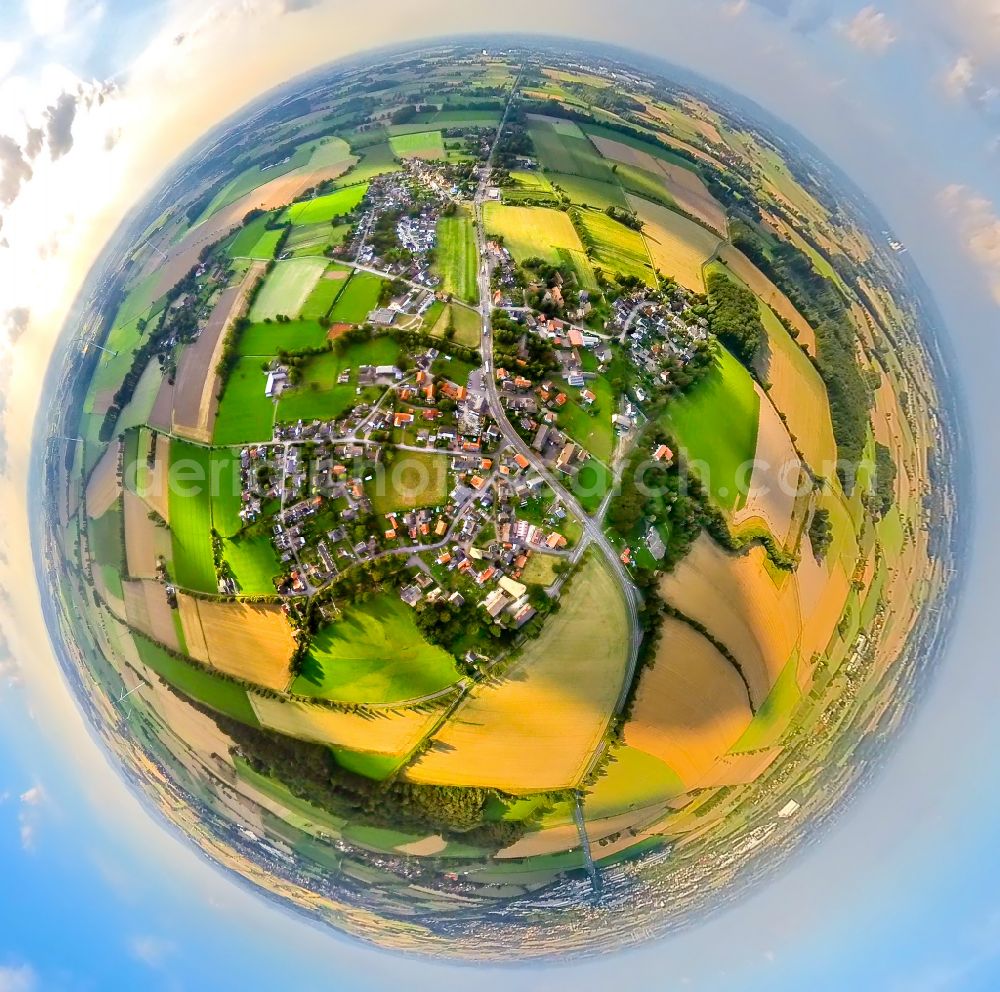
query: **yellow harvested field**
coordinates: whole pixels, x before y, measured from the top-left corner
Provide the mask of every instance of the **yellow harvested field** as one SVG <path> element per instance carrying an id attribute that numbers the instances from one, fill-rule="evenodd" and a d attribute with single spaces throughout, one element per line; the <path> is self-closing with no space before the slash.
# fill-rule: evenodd
<path id="1" fill-rule="evenodd" d="M 156 525 L 149 517 L 149 508 L 137 495 L 127 490 L 124 495 L 124 517 L 127 573 L 130 578 L 145 579 L 154 579 L 157 575 L 157 557 L 162 556 L 167 557 L 171 552 L 170 533 L 168 529 Z"/>
<path id="2" fill-rule="evenodd" d="M 697 292 L 705 292 L 703 268 L 719 247 L 721 239 L 694 222 L 673 211 L 636 196 L 629 194 L 627 198 L 630 206 L 644 223 L 643 236 L 654 267 L 665 275 L 674 277 L 680 284 Z"/>
<path id="3" fill-rule="evenodd" d="M 759 365 L 762 376 L 770 384 L 769 397 L 777 411 L 785 416 L 787 427 L 804 459 L 816 474 L 831 478 L 835 473 L 837 451 L 826 388 L 818 372 L 769 307 L 762 305 L 761 318 L 767 337 L 767 354 L 760 359 Z"/>
<path id="4" fill-rule="evenodd" d="M 606 730 L 625 676 L 630 624 L 620 589 L 602 561 L 589 559 L 563 594 L 561 609 L 546 624 L 540 636 L 527 645 L 522 656 L 502 681 L 476 685 L 450 720 L 436 733 L 433 744 L 405 774 L 408 779 L 418 783 L 494 787 L 516 794 L 578 786 Z"/>
<path id="5" fill-rule="evenodd" d="M 781 753 L 782 749 L 778 747 L 754 753 L 727 755 L 723 756 L 709 772 L 697 784 L 698 789 L 726 786 L 746 785 L 756 781 L 774 762 Z"/>
<path id="6" fill-rule="evenodd" d="M 211 443 L 220 390 L 216 370 L 220 362 L 228 331 L 247 310 L 251 291 L 265 271 L 264 262 L 253 262 L 238 286 L 231 287 L 222 293 L 197 341 L 185 349 L 181 358 L 176 378 L 172 424 L 173 432 L 187 439 L 205 444 Z"/>
<path id="7" fill-rule="evenodd" d="M 285 691 L 291 678 L 290 662 L 296 646 L 290 625 L 279 607 L 271 605 L 196 599 L 181 593 L 179 600 L 189 653 L 194 657 L 227 674 L 277 691 Z"/>
<path id="8" fill-rule="evenodd" d="M 764 390 L 755 382 L 754 387 L 760 399 L 758 432 L 753 471 L 745 504 L 731 514 L 731 522 L 736 528 L 755 523 L 763 524 L 781 545 L 789 546 L 797 535 L 796 504 L 812 491 L 812 484 L 794 448 L 787 428 Z"/>
<path id="9" fill-rule="evenodd" d="M 155 454 L 153 466 L 146 476 L 146 487 L 139 494 L 153 511 L 157 513 L 163 520 L 169 523 L 169 480 L 170 458 L 170 440 L 168 436 L 156 434 L 155 439 Z"/>
<path id="10" fill-rule="evenodd" d="M 340 711 L 318 705 L 289 700 L 267 698 L 251 692 L 249 696 L 255 714 L 263 727 L 298 738 L 318 743 L 367 753 L 398 757 L 407 755 L 418 745 L 440 717 L 439 712 L 421 713 L 411 711 L 378 717 Z"/>
<path id="11" fill-rule="evenodd" d="M 766 304 L 798 331 L 799 336 L 797 340 L 809 350 L 811 354 L 816 355 L 816 343 L 814 331 L 784 293 L 741 252 L 730 244 L 724 244 L 719 251 L 719 258 Z"/>
<path id="12" fill-rule="evenodd" d="M 123 583 L 126 616 L 129 624 L 149 637 L 174 651 L 181 651 L 174 623 L 173 612 L 167 600 L 165 587 L 160 582 L 144 579 L 142 580 L 130 580 Z"/>
<path id="13" fill-rule="evenodd" d="M 159 431 L 169 432 L 172 426 L 175 386 L 168 379 L 164 378 L 161 383 L 151 412 L 147 420 L 149 426 Z"/>
<path id="14" fill-rule="evenodd" d="M 653 663 L 643 671 L 631 717 L 624 729 L 625 743 L 660 759 L 677 773 L 687 788 L 691 788 L 741 736 L 753 718 L 746 687 L 734 667 L 703 634 L 682 621 L 669 616 L 664 618 L 661 636 Z"/>
<path id="15" fill-rule="evenodd" d="M 207 644 L 202 626 L 197 599 L 186 594 L 178 594 L 178 608 L 188 655 L 207 666 L 210 662 Z"/>
<path id="16" fill-rule="evenodd" d="M 661 161 L 659 165 L 659 172 L 663 175 L 666 189 L 677 204 L 684 212 L 700 220 L 722 235 L 727 234 L 728 228 L 726 211 L 712 195 L 703 181 L 698 175 L 689 169 Z"/>
<path id="17" fill-rule="evenodd" d="M 97 519 L 112 508 L 121 491 L 118 469 L 119 465 L 121 445 L 116 439 L 107 449 L 101 457 L 91 475 L 86 488 L 86 503 L 87 515 L 92 519 Z"/>
<path id="18" fill-rule="evenodd" d="M 662 579 L 660 589 L 666 600 L 689 618 L 703 625 L 738 661 L 750 690 L 755 711 L 760 706 L 798 645 L 801 625 L 796 582 L 786 582 L 781 590 L 776 587 L 764 565 L 766 552 L 757 545 L 743 555 L 732 555 L 722 549 L 704 532 L 695 543 L 691 552 L 673 572 Z"/>

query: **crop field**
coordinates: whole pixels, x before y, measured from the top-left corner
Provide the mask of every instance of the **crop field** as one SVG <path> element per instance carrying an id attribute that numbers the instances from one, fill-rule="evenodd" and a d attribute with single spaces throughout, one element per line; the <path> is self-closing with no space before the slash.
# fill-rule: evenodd
<path id="1" fill-rule="evenodd" d="M 500 237 L 518 263 L 533 257 L 540 257 L 553 264 L 561 264 L 560 248 L 583 254 L 584 247 L 569 217 L 565 212 L 548 208 L 508 206 L 490 203 L 485 206 L 484 223 L 489 233 Z"/>
<path id="2" fill-rule="evenodd" d="M 282 231 L 278 229 L 269 230 L 267 226 L 271 219 L 271 215 L 264 215 L 253 220 L 239 231 L 229 247 L 228 252 L 231 258 L 249 258 L 265 260 L 273 259 Z"/>
<path id="3" fill-rule="evenodd" d="M 375 514 L 382 514 L 445 504 L 448 492 L 448 459 L 440 455 L 421 452 L 403 451 L 386 467 L 384 475 L 377 474 L 369 492 Z"/>
<path id="4" fill-rule="evenodd" d="M 654 265 L 664 276 L 672 276 L 682 285 L 697 292 L 705 292 L 703 268 L 719 247 L 721 238 L 676 212 L 633 195 L 628 195 L 629 204 L 644 224 L 643 237 Z"/>
<path id="5" fill-rule="evenodd" d="M 602 832 L 594 821 L 622 815 L 630 811 L 640 811 L 640 816 L 649 814 L 649 808 L 661 805 L 684 793 L 686 787 L 675 770 L 660 758 L 633 746 L 617 746 L 611 753 L 611 762 L 596 783 L 589 787 L 584 802 L 584 810 L 587 823 Z M 618 831 L 607 830 L 607 834 Z"/>
<path id="6" fill-rule="evenodd" d="M 338 187 L 345 187 L 368 182 L 377 175 L 400 171 L 401 167 L 396 160 L 393 150 L 388 142 L 380 142 L 365 147 L 359 150 L 360 159 L 357 165 L 335 182 Z"/>
<path id="7" fill-rule="evenodd" d="M 347 223 L 334 227 L 327 223 L 297 226 L 293 228 L 285 244 L 285 252 L 295 257 L 323 256 L 328 248 L 342 245 L 352 226 Z"/>
<path id="8" fill-rule="evenodd" d="M 725 754 L 747 729 L 753 718 L 745 685 L 734 667 L 705 636 L 682 621 L 669 616 L 664 618 L 654 660 L 642 673 L 631 716 L 624 729 L 624 740 L 628 744 L 660 759 L 676 772 L 688 789 L 693 788 L 721 755 Z"/>
<path id="9" fill-rule="evenodd" d="M 290 660 L 297 646 L 290 626 L 279 606 L 212 600 L 197 600 L 182 594 L 179 598 L 186 642 L 193 657 L 227 674 L 276 691 L 285 691 L 290 680 Z"/>
<path id="10" fill-rule="evenodd" d="M 416 625 L 413 610 L 393 594 L 381 594 L 362 604 L 347 607 L 340 619 L 319 629 L 305 658 L 302 672 L 291 687 L 296 694 L 349 702 L 392 702 L 414 699 L 437 692 L 455 683 L 459 677 L 452 657 L 441 648 L 427 642 Z"/>
<path id="11" fill-rule="evenodd" d="M 538 172 L 524 171 L 515 171 L 510 173 L 510 184 L 503 189 L 503 202 L 512 205 L 530 205 L 534 203 L 549 205 L 556 203 L 557 197 L 550 181 L 544 174 Z"/>
<path id="12" fill-rule="evenodd" d="M 145 503 L 131 491 L 126 491 L 124 495 L 124 510 L 126 570 L 129 577 L 152 579 L 157 577 L 157 558 L 162 555 L 167 560 L 171 554 L 171 540 L 169 530 L 156 524 L 149 517 L 149 511 Z"/>
<path id="13" fill-rule="evenodd" d="M 642 234 L 624 225 L 603 213 L 590 210 L 574 209 L 573 218 L 581 231 L 581 239 L 595 268 L 603 269 L 608 275 L 619 274 L 634 277 L 652 287 L 657 282 Z"/>
<path id="14" fill-rule="evenodd" d="M 688 618 L 703 625 L 738 661 L 755 707 L 761 706 L 799 645 L 802 624 L 797 585 L 794 580 L 786 581 L 779 590 L 764 565 L 765 552 L 759 545 L 742 555 L 731 555 L 721 548 L 704 532 L 696 541 L 691 552 L 674 571 L 661 580 L 660 590 L 666 600 Z"/>
<path id="15" fill-rule="evenodd" d="M 307 320 L 323 320 L 327 316 L 346 285 L 350 275 L 350 270 L 334 264 L 323 275 L 318 281 L 302 308 L 300 318 Z"/>
<path id="16" fill-rule="evenodd" d="M 182 588 L 202 592 L 215 593 L 218 589 L 212 546 L 211 452 L 206 448 L 190 444 L 175 438 L 170 447 L 170 468 L 171 482 L 169 495 L 170 523 L 173 539 L 173 579 Z"/>
<path id="17" fill-rule="evenodd" d="M 478 259 L 473 221 L 468 210 L 463 209 L 453 215 L 440 217 L 437 227 L 437 258 L 433 269 L 442 279 L 441 290 L 469 303 L 476 303 L 478 298 L 477 277 Z"/>
<path id="18" fill-rule="evenodd" d="M 836 462 L 837 452 L 826 388 L 816 368 L 789 334 L 770 308 L 762 304 L 761 317 L 767 336 L 766 348 L 760 360 L 760 370 L 763 380 L 770 383 L 769 395 L 774 404 L 785 416 L 788 427 L 807 463 L 819 474 L 830 474 L 824 467 Z"/>
<path id="19" fill-rule="evenodd" d="M 713 370 L 692 389 L 671 401 L 663 419 L 664 425 L 682 446 L 693 468 L 721 508 L 732 511 L 743 506 L 747 497 L 745 467 L 749 465 L 756 453 L 760 402 L 753 380 L 746 369 L 720 344 Z"/>
<path id="20" fill-rule="evenodd" d="M 529 114 L 529 134 L 543 168 L 549 172 L 578 176 L 614 185 L 614 176 L 609 166 L 578 125 L 570 121 Z"/>
<path id="21" fill-rule="evenodd" d="M 303 319 L 287 322 L 267 322 L 255 323 L 246 328 L 240 335 L 237 344 L 239 356 L 265 358 L 274 357 L 281 351 L 294 351 L 321 347 L 326 344 L 328 331 L 316 321 Z"/>
<path id="22" fill-rule="evenodd" d="M 455 331 L 453 340 L 457 343 L 471 348 L 479 348 L 481 341 L 481 318 L 478 311 L 465 307 L 454 305 L 441 307 L 438 318 L 430 332 L 436 336 L 444 338 L 448 330 L 449 322 L 453 322 Z"/>
<path id="23" fill-rule="evenodd" d="M 441 131 L 426 131 L 390 137 L 389 143 L 395 155 L 401 158 L 415 157 L 428 160 L 443 159 L 446 155 Z"/>
<path id="24" fill-rule="evenodd" d="M 797 677 L 799 658 L 797 653 L 791 658 L 746 730 L 735 743 L 731 749 L 733 753 L 755 751 L 771 747 L 777 743 L 788 726 L 801 698 Z"/>
<path id="25" fill-rule="evenodd" d="M 547 177 L 555 190 L 564 194 L 575 204 L 592 207 L 603 210 L 611 206 L 627 208 L 627 202 L 621 186 L 615 181 L 602 181 L 569 174 L 550 173 Z"/>
<path id="26" fill-rule="evenodd" d="M 292 204 L 288 209 L 287 216 L 294 226 L 333 222 L 335 218 L 344 217 L 353 212 L 363 200 L 368 190 L 368 183 L 363 182 L 342 188 L 330 193 Z"/>
<path id="27" fill-rule="evenodd" d="M 299 257 L 278 262 L 267 278 L 252 307 L 249 316 L 253 322 L 259 322 L 282 315 L 297 318 L 328 266 L 327 260 L 320 257 Z"/>
<path id="28" fill-rule="evenodd" d="M 479 683 L 469 694 L 463 704 L 435 736 L 433 744 L 405 774 L 409 780 L 422 783 L 494 787 L 516 794 L 577 786 L 605 732 L 624 677 L 629 634 L 628 617 L 618 586 L 599 559 L 586 561 L 563 594 L 561 610 L 548 620 L 539 637 L 525 646 L 521 658 L 503 680 L 495 684 Z"/>
<path id="29" fill-rule="evenodd" d="M 741 252 L 728 243 L 719 248 L 719 260 L 757 295 L 760 300 L 788 322 L 798 333 L 797 343 L 805 346 L 812 355 L 816 355 L 816 346 L 815 333 L 809 324 L 784 293 Z"/>
<path id="30" fill-rule="evenodd" d="M 93 470 L 87 482 L 85 502 L 88 516 L 92 518 L 101 517 L 114 505 L 121 491 L 118 473 L 118 467 L 121 445 L 116 441 L 109 445 Z"/>
<path id="31" fill-rule="evenodd" d="M 243 525 L 239 512 L 242 507 L 240 469 L 240 453 L 234 450 L 224 449 L 210 451 L 210 489 L 212 505 L 212 525 L 224 537 L 229 537 L 238 532 Z"/>
<path id="32" fill-rule="evenodd" d="M 274 402 L 265 395 L 266 378 L 261 369 L 261 360 L 257 358 L 239 358 L 229 376 L 219 406 L 214 429 L 213 442 L 217 445 L 231 445 L 270 440 L 273 434 Z"/>
<path id="33" fill-rule="evenodd" d="M 130 626 L 156 641 L 175 651 L 181 650 L 175 623 L 175 613 L 167 602 L 165 588 L 159 581 L 147 580 L 131 580 L 123 583 L 123 593 L 126 617 Z"/>
<path id="34" fill-rule="evenodd" d="M 370 312 L 378 307 L 383 280 L 377 276 L 367 272 L 355 272 L 351 277 L 339 296 L 329 316 L 330 322 L 335 323 L 362 324 L 366 322 Z"/>
<path id="35" fill-rule="evenodd" d="M 536 584 L 547 587 L 553 583 L 558 576 L 557 566 L 562 560 L 554 556 L 533 552 L 521 575 L 521 580 L 526 584 Z"/>
<path id="36" fill-rule="evenodd" d="M 284 568 L 278 559 L 269 535 L 256 537 L 236 537 L 224 541 L 223 557 L 231 568 L 242 594 L 248 596 L 271 595 L 275 590 L 273 578 L 283 574 Z"/>
<path id="37" fill-rule="evenodd" d="M 390 337 L 382 336 L 367 342 L 356 343 L 340 351 L 334 351 L 311 358 L 304 366 L 302 382 L 296 387 L 283 391 L 278 403 L 277 416 L 278 422 L 287 423 L 299 420 L 332 419 L 341 415 L 357 403 L 357 368 L 364 364 L 378 365 L 395 363 L 399 352 L 399 344 Z M 337 383 L 338 377 L 344 369 L 352 369 L 351 381 L 346 384 Z"/>
<path id="38" fill-rule="evenodd" d="M 594 145 L 605 158 L 640 167 L 655 173 L 659 171 L 659 167 L 651 167 L 647 156 L 657 161 L 678 166 L 697 173 L 698 167 L 686 158 L 657 144 L 652 140 L 648 141 L 599 125 L 586 125 L 582 130 L 589 136 Z"/>
<path id="39" fill-rule="evenodd" d="M 317 705 L 291 700 L 282 700 L 251 694 L 250 700 L 261 726 L 300 739 L 367 754 L 398 757 L 408 755 L 421 741 L 440 717 L 440 712 L 388 712 L 385 716 L 373 717 L 367 714 L 344 712 Z"/>
<path id="40" fill-rule="evenodd" d="M 800 499 L 807 500 L 812 486 L 792 443 L 788 430 L 768 396 L 758 384 L 753 385 L 757 394 L 759 415 L 754 465 L 745 502 L 732 516 L 731 523 L 737 528 L 750 521 L 763 523 L 781 545 L 789 546 L 796 535 L 796 506 Z"/>
<path id="41" fill-rule="evenodd" d="M 197 665 L 175 657 L 156 644 L 137 636 L 136 643 L 142 662 L 169 684 L 192 699 L 236 720 L 253 727 L 260 726 L 248 699 L 247 692 L 240 686 L 222 679 Z"/>

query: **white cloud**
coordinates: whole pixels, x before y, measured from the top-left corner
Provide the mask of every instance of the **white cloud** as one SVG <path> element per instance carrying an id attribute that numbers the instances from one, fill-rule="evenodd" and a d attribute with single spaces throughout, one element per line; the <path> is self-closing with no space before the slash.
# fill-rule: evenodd
<path id="1" fill-rule="evenodd" d="M 44 801 L 45 795 L 41 786 L 35 785 L 20 795 L 21 808 L 18 819 L 19 825 L 20 842 L 23 850 L 30 853 L 36 849 L 39 820 L 39 808 Z M 0 992 L 4 991 L 0 986 Z"/>
<path id="2" fill-rule="evenodd" d="M 0 967 L 0 992 L 33 992 L 38 986 L 37 977 L 33 969 L 27 965 Z"/>
<path id="3" fill-rule="evenodd" d="M 724 6 L 724 11 L 728 16 L 735 17 L 742 15 L 747 10 L 748 4 L 748 0 L 729 0 Z"/>
<path id="4" fill-rule="evenodd" d="M 841 32 L 852 45 L 863 52 L 875 55 L 883 55 L 897 39 L 894 26 L 885 14 L 872 6 L 867 6 L 859 11 L 853 19 L 840 27 Z"/>
<path id="5" fill-rule="evenodd" d="M 129 940 L 129 950 L 132 956 L 142 963 L 152 968 L 159 968 L 163 966 L 166 960 L 174 950 L 175 946 L 171 941 L 152 935 L 136 935 Z"/>
<path id="6" fill-rule="evenodd" d="M 973 59 L 967 55 L 960 55 L 952 67 L 944 76 L 943 81 L 944 88 L 949 95 L 957 99 L 967 94 L 974 83 L 976 78 L 976 68 Z"/>
<path id="7" fill-rule="evenodd" d="M 66 23 L 68 0 L 26 0 L 25 5 L 29 19 L 34 29 L 38 34 L 45 35 L 55 34 L 61 31 Z"/>
<path id="8" fill-rule="evenodd" d="M 20 43 L 12 40 L 0 40 L 0 81 L 4 78 L 12 71 L 21 55 L 22 47 Z"/>
<path id="9" fill-rule="evenodd" d="M 966 252 L 980 268 L 988 281 L 996 302 L 1000 305 L 1000 218 L 993 203 L 986 197 L 964 186 L 955 184 L 947 187 L 939 194 L 939 201 L 946 214 L 955 221 Z"/>

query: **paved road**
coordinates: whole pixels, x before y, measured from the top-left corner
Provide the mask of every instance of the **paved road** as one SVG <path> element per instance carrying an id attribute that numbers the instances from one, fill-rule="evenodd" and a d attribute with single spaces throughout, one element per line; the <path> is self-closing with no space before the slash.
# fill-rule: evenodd
<path id="1" fill-rule="evenodd" d="M 624 706 L 633 680 L 643 633 L 638 617 L 642 597 L 603 531 L 602 520 L 611 495 L 605 499 L 596 518 L 589 516 L 576 499 L 555 476 L 537 453 L 527 445 L 509 422 L 497 388 L 493 351 L 491 268 L 486 250 L 483 210 L 497 144 L 509 117 L 518 80 L 500 124 L 477 190 L 475 204 L 477 248 L 479 256 L 478 274 L 482 328 L 483 379 L 491 414 L 511 447 L 526 458 L 532 467 L 548 484 L 583 527 L 584 534 L 578 550 L 580 556 L 589 544 L 595 544 L 603 554 L 622 588 L 629 615 L 630 629 L 628 661 L 615 712 L 620 712 Z"/>

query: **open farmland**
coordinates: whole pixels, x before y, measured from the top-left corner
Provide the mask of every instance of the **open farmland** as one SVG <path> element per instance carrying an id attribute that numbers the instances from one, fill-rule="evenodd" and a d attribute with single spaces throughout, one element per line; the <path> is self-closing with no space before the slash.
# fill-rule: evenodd
<path id="1" fill-rule="evenodd" d="M 212 546 L 211 483 L 211 453 L 209 449 L 173 439 L 170 448 L 170 464 L 169 517 L 173 540 L 173 578 L 179 587 L 199 592 L 215 593 L 218 589 Z"/>
<path id="2" fill-rule="evenodd" d="M 258 322 L 284 315 L 293 318 L 298 317 L 328 265 L 327 259 L 319 257 L 299 257 L 278 262 L 266 279 L 251 308 L 249 316 L 252 321 Z"/>
<path id="3" fill-rule="evenodd" d="M 314 638 L 304 661 L 302 672 L 291 687 L 297 694 L 350 702 L 390 702 L 414 699 L 437 692 L 455 683 L 458 677 L 454 661 L 444 650 L 426 641 L 416 625 L 413 611 L 395 595 L 381 594 L 362 604 L 347 608 L 338 620 L 322 628 Z"/>
<path id="4" fill-rule="evenodd" d="M 185 636 L 189 651 L 195 659 L 234 677 L 278 691 L 286 689 L 291 678 L 290 661 L 296 646 L 290 625 L 278 606 L 273 605 L 193 599 L 182 594 L 180 598 Z"/>
<path id="5" fill-rule="evenodd" d="M 384 716 L 339 711 L 322 706 L 291 700 L 282 700 L 251 694 L 250 700 L 261 726 L 286 735 L 330 746 L 370 754 L 401 757 L 410 754 L 441 717 L 437 711 L 423 712 L 412 711 L 398 712 L 387 711 Z"/>
<path id="6" fill-rule="evenodd" d="M 434 270 L 442 279 L 442 291 L 469 303 L 475 303 L 478 298 L 477 278 L 478 258 L 473 222 L 470 212 L 463 208 L 453 214 L 442 216 L 437 224 L 437 256 Z"/>
<path id="7" fill-rule="evenodd" d="M 340 294 L 346 286 L 350 275 L 350 270 L 338 265 L 332 265 L 324 273 L 315 286 L 302 308 L 300 317 L 305 320 L 324 320 L 329 313 Z"/>
<path id="8" fill-rule="evenodd" d="M 125 617 L 131 627 L 157 642 L 174 651 L 182 651 L 175 622 L 175 613 L 168 603 L 164 585 L 157 581 L 145 579 L 127 581 L 123 583 Z"/>
<path id="9" fill-rule="evenodd" d="M 157 577 L 157 561 L 160 556 L 167 560 L 172 553 L 170 533 L 168 529 L 157 525 L 149 516 L 149 510 L 145 503 L 133 492 L 127 491 L 124 495 L 124 516 L 126 559 L 126 572 L 130 578 L 152 579 Z"/>
<path id="10" fill-rule="evenodd" d="M 228 376 L 216 419 L 213 440 L 216 445 L 231 445 L 271 439 L 273 433 L 274 413 L 274 402 L 265 395 L 266 378 L 262 371 L 260 358 L 240 358 L 235 363 L 232 371 Z"/>
<path id="11" fill-rule="evenodd" d="M 580 232 L 580 238 L 595 268 L 603 270 L 609 276 L 621 275 L 634 277 L 652 287 L 657 282 L 642 234 L 602 213 L 591 210 L 573 209 L 573 219 Z"/>
<path id="12" fill-rule="evenodd" d="M 577 124 L 567 120 L 536 115 L 529 115 L 529 134 L 543 168 L 548 172 L 577 176 L 614 185 L 614 176 L 610 168 Z"/>
<path id="13" fill-rule="evenodd" d="M 745 469 L 751 463 L 757 449 L 757 442 L 760 400 L 753 380 L 747 370 L 720 344 L 713 370 L 692 389 L 671 401 L 662 422 L 681 445 L 688 460 L 718 504 L 728 510 L 738 509 L 745 504 L 748 482 Z"/>
<path id="14" fill-rule="evenodd" d="M 290 352 L 323 347 L 327 341 L 328 331 L 318 321 L 304 319 L 287 322 L 265 322 L 252 324 L 241 333 L 237 342 L 237 352 L 242 357 L 274 357 L 282 351 Z"/>
<path id="15" fill-rule="evenodd" d="M 627 201 L 643 223 L 643 237 L 655 268 L 667 276 L 672 276 L 682 285 L 697 292 L 705 292 L 703 268 L 719 247 L 721 239 L 715 234 L 674 211 L 630 194 Z"/>
<path id="16" fill-rule="evenodd" d="M 272 219 L 271 215 L 265 215 L 257 218 L 240 230 L 229 247 L 229 253 L 232 259 L 247 258 L 266 261 L 273 259 L 282 233 L 281 228 L 268 226 Z"/>
<path id="17" fill-rule="evenodd" d="M 764 564 L 765 551 L 757 545 L 744 555 L 732 555 L 721 549 L 703 532 L 688 555 L 674 571 L 661 580 L 660 590 L 665 599 L 688 618 L 703 625 L 735 658 L 746 682 L 755 708 L 761 705 L 798 646 L 802 625 L 796 583 L 791 578 L 778 589 Z"/>
<path id="18" fill-rule="evenodd" d="M 331 323 L 361 324 L 366 322 L 370 312 L 378 306 L 384 280 L 373 274 L 364 272 L 355 272 L 351 277 L 339 296 L 329 316 Z"/>
<path id="19" fill-rule="evenodd" d="M 247 596 L 270 595 L 275 591 L 274 578 L 283 574 L 285 570 L 278 558 L 269 534 L 258 537 L 235 537 L 224 542 L 223 557 L 230 567 L 242 594 Z"/>
<path id="20" fill-rule="evenodd" d="M 739 673 L 706 637 L 681 620 L 667 616 L 663 622 L 654 660 L 642 673 L 636 700 L 624 731 L 624 742 L 661 759 L 679 775 L 687 788 L 692 788 L 721 755 L 725 754 L 749 726 L 753 717 L 746 688 Z"/>
<path id="21" fill-rule="evenodd" d="M 395 460 L 385 467 L 384 475 L 377 475 L 372 485 L 370 496 L 375 514 L 383 514 L 428 506 L 438 506 L 446 503 L 448 490 L 448 458 L 441 455 L 421 452 L 400 451 Z"/>
<path id="22" fill-rule="evenodd" d="M 604 734 L 621 687 L 629 640 L 628 618 L 619 588 L 600 560 L 589 559 L 563 596 L 561 610 L 548 620 L 540 636 L 528 644 L 515 667 L 498 683 L 481 683 L 474 687 L 460 708 L 438 732 L 431 747 L 405 773 L 409 780 L 422 783 L 495 787 L 515 794 L 577 786 Z"/>
<path id="23" fill-rule="evenodd" d="M 295 226 L 322 223 L 329 223 L 337 218 L 346 216 L 355 210 L 367 194 L 368 183 L 363 182 L 336 190 L 336 191 L 293 204 L 288 210 L 288 218 Z"/>
<path id="24" fill-rule="evenodd" d="M 555 265 L 560 264 L 559 248 L 584 254 L 584 247 L 571 220 L 565 212 L 548 208 L 508 206 L 490 203 L 485 206 L 484 223 L 489 234 L 499 237 L 518 262 L 535 257 L 540 257 Z"/>
<path id="25" fill-rule="evenodd" d="M 444 159 L 446 155 L 441 130 L 416 132 L 404 135 L 392 136 L 389 142 L 393 152 L 400 158 L 416 157 L 429 160 Z"/>
<path id="26" fill-rule="evenodd" d="M 547 177 L 556 192 L 562 193 L 574 204 L 592 207 L 602 210 L 612 206 L 626 208 L 627 202 L 623 188 L 615 181 L 600 181 L 579 176 L 551 173 Z"/>

